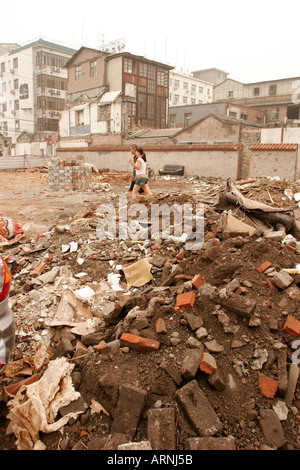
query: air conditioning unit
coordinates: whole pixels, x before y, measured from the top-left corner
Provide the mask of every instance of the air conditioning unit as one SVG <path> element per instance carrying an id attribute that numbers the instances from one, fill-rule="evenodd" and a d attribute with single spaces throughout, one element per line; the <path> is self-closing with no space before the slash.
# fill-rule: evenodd
<path id="1" fill-rule="evenodd" d="M 56 70 L 57 69 L 53 66 L 52 68 L 51 66 L 51 72 L 55 72 Z"/>
<path id="2" fill-rule="evenodd" d="M 15 90 L 11 90 L 11 94 L 15 95 L 13 94 L 15 94 Z"/>
<path id="3" fill-rule="evenodd" d="M 60 71 L 60 68 L 56 68 L 56 72 L 60 73 L 61 69 Z"/>
<path id="4" fill-rule="evenodd" d="M 53 89 L 49 89 L 49 93 L 52 94 L 56 93 L 55 92 L 55 90 Z"/>
<path id="5" fill-rule="evenodd" d="M 4 112 L 0 112 L 0 116 L 3 117 L 4 117 Z"/>
<path id="6" fill-rule="evenodd" d="M 61 94 L 61 91 L 59 90 L 57 90 L 56 94 L 59 95 Z"/>
<path id="7" fill-rule="evenodd" d="M 13 75 L 15 72 L 15 70 L 14 69 L 10 69 L 10 71 Z"/>
<path id="8" fill-rule="evenodd" d="M 16 112 L 17 111 L 13 110 L 10 112 L 14 115 Z"/>

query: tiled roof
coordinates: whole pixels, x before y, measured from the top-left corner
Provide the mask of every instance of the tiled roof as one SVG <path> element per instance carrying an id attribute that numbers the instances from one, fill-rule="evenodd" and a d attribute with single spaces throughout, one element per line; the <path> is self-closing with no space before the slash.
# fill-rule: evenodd
<path id="1" fill-rule="evenodd" d="M 255 144 L 251 146 L 251 150 L 268 150 L 287 151 L 293 151 L 297 150 L 298 146 L 298 144 L 276 144 L 266 143 L 264 144 Z"/>

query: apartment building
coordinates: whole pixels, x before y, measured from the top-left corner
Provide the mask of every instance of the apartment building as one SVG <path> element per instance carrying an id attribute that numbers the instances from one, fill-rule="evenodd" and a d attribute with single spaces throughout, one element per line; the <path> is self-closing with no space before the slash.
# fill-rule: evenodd
<path id="1" fill-rule="evenodd" d="M 172 70 L 170 73 L 170 82 L 169 89 L 170 87 L 169 99 L 169 106 L 188 105 L 192 105 L 199 104 L 208 103 L 212 102 L 213 98 L 213 84 L 204 80 L 201 80 L 190 75 L 181 73 L 177 71 Z"/>
<path id="2" fill-rule="evenodd" d="M 83 47 L 65 64 L 68 70 L 68 92 L 66 109 L 62 114 L 60 125 L 60 137 L 64 139 L 74 136 L 101 135 L 126 135 L 133 130 L 139 128 L 166 128 L 168 115 L 169 81 L 169 72 L 173 67 L 125 52 L 115 53 L 110 53 Z"/>
<path id="3" fill-rule="evenodd" d="M 67 70 L 63 67 L 76 50 L 40 39 L 24 46 L 5 44 L 0 44 L 0 131 L 4 137 L 4 147 L 0 151 L 8 155 L 18 154 L 18 144 L 22 142 L 23 144 L 34 141 L 51 143 L 52 136 L 58 132 L 60 113 L 64 110 L 68 83 Z M 47 146 L 42 150 L 47 152 Z"/>
<path id="4" fill-rule="evenodd" d="M 229 101 L 243 106 L 254 107 L 263 111 L 265 116 L 265 120 L 266 124 L 275 126 L 294 122 L 300 120 L 299 103 L 298 96 L 300 92 L 300 77 L 258 82 L 245 84 L 236 80 L 228 79 L 214 88 L 214 98 L 216 102 L 231 100 Z"/>

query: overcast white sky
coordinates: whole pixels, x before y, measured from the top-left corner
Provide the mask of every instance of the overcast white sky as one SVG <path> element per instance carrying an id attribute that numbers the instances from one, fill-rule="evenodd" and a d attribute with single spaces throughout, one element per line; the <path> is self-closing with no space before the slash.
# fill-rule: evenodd
<path id="1" fill-rule="evenodd" d="M 167 63 L 186 72 L 213 67 L 229 72 L 230 78 L 246 83 L 283 78 L 300 77 L 299 46 L 299 34 L 300 0 L 252 0 L 248 2 L 240 0 L 152 0 L 148 1 L 136 0 L 52 0 L 48 2 L 35 0 L 13 0 L 13 11 L 10 6 L 1 7 L 2 19 L 0 33 L 0 42 L 11 42 L 23 45 L 41 37 L 47 40 L 60 43 L 78 49 L 83 45 L 97 49 L 101 46 L 103 40 L 107 42 L 124 39 L 126 43 L 125 50 L 133 54 L 144 55 L 148 58 Z"/>

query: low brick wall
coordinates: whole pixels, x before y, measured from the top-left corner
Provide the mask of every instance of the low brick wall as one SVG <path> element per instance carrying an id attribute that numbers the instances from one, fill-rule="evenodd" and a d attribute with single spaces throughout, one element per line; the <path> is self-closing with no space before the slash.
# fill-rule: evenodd
<path id="1" fill-rule="evenodd" d="M 298 144 L 256 144 L 251 146 L 249 160 L 249 164 L 248 177 L 277 177 L 284 178 L 288 180 L 295 180 L 300 178 L 300 164 L 299 159 Z"/>
<path id="2" fill-rule="evenodd" d="M 89 189 L 91 182 L 91 175 L 92 169 L 83 165 L 84 161 L 83 156 L 77 156 L 75 157 L 68 157 L 64 160 L 53 160 L 48 170 L 49 189 L 52 191 L 81 191 Z"/>

